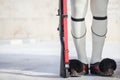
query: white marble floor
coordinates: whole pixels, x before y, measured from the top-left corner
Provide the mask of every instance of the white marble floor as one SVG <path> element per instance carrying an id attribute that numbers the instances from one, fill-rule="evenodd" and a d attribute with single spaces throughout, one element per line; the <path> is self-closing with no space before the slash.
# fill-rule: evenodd
<path id="1" fill-rule="evenodd" d="M 105 57 L 114 58 L 117 62 L 117 69 L 114 74 L 113 77 L 104 77 L 89 75 L 79 77 L 75 78 L 71 78 L 71 77 L 66 79 L 62 78 L 59 77 L 59 73 L 60 59 L 60 47 L 59 42 L 41 42 L 37 44 L 32 44 L 14 45 L 0 45 L 0 80 L 79 80 L 94 80 L 92 79 L 99 80 L 120 80 L 120 59 L 119 54 L 120 44 L 116 42 L 113 43 L 109 42 L 106 43 L 105 48 L 103 52 L 103 58 Z M 73 49 L 73 45 L 72 42 L 69 46 L 70 50 L 70 58 L 76 58 L 75 51 L 74 47 Z M 91 55 L 89 51 L 91 51 L 90 44 L 88 43 L 87 51 L 88 53 L 88 58 Z M 108 52 L 110 53 L 107 53 Z"/>

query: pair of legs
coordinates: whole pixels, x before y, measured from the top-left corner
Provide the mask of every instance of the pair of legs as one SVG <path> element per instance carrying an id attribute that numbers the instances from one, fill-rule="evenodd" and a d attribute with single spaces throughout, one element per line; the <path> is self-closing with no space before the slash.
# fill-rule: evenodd
<path id="1" fill-rule="evenodd" d="M 91 10 L 93 17 L 91 30 L 92 34 L 92 55 L 90 63 L 93 64 L 97 62 L 100 62 L 101 61 L 103 46 L 104 46 L 105 36 L 107 32 L 107 12 L 108 0 L 90 0 L 90 4 Z M 85 37 L 86 31 L 85 18 L 88 6 L 88 0 L 71 0 L 71 19 L 72 31 L 71 31 L 73 38 L 76 49 L 78 56 L 78 58 L 82 63 L 87 64 L 88 64 L 88 62 L 86 54 L 86 44 L 85 39 L 86 39 Z"/>

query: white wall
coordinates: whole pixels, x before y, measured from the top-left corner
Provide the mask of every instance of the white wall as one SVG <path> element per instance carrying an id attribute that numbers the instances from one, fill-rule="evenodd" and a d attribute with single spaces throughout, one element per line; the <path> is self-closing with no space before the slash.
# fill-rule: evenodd
<path id="1" fill-rule="evenodd" d="M 0 0 L 0 39 L 28 39 L 33 38 L 31 39 L 48 40 L 59 40 L 58 31 L 57 33 L 58 21 L 58 17 L 56 17 L 58 5 L 58 0 Z M 120 41 L 120 33 L 119 29 L 120 21 L 120 0 L 110 0 L 108 10 L 108 18 L 109 20 L 108 25 L 108 29 L 107 40 L 110 41 Z M 90 30 L 91 25 L 91 21 L 92 17 L 89 9 L 88 8 L 88 13 L 86 18 L 87 30 L 87 39 L 90 40 L 91 40 L 91 28 Z M 70 29 L 70 21 L 69 23 L 69 34 L 71 40 Z M 69 9 L 70 9 L 70 2 L 69 4 Z M 69 10 L 69 14 L 70 14 L 70 10 Z M 70 15 L 68 16 L 70 17 Z"/>
<path id="2" fill-rule="evenodd" d="M 56 16 L 57 12 L 57 9 L 58 1 L 54 0 L 0 0 L 0 37 L 1 39 L 5 39 L 26 38 L 31 38 L 48 39 L 55 39 L 53 38 L 58 35 L 55 34 L 57 34 L 58 20 Z"/>

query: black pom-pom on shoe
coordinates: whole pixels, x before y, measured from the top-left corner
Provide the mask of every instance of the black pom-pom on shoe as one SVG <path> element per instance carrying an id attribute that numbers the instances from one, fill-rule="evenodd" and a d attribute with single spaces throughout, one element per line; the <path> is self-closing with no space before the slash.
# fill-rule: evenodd
<path id="1" fill-rule="evenodd" d="M 104 58 L 106 59 L 103 59 L 100 63 L 99 67 L 101 72 L 105 73 L 107 75 L 112 76 L 113 73 L 114 75 L 114 70 L 116 70 L 117 65 L 115 61 L 115 60 L 108 58 Z"/>
<path id="2" fill-rule="evenodd" d="M 94 63 L 96 64 L 91 64 L 90 66 L 90 70 L 91 74 L 93 74 L 103 76 L 112 76 L 114 73 L 114 69 L 115 71 L 117 64 L 116 66 L 116 62 L 112 59 L 108 58 L 103 59 L 101 62 Z"/>
<path id="3" fill-rule="evenodd" d="M 69 61 L 70 63 L 69 64 L 69 68 L 70 76 L 73 77 L 78 77 L 82 75 L 88 74 L 88 64 L 85 64 L 83 63 L 78 60 L 74 59 L 73 59 Z"/>

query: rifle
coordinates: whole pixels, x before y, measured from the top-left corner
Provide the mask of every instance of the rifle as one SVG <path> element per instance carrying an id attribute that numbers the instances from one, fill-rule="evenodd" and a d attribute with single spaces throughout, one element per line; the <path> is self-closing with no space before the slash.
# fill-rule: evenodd
<path id="1" fill-rule="evenodd" d="M 69 57 L 68 42 L 68 28 L 67 17 L 68 19 L 67 10 L 67 0 L 59 0 L 59 7 L 58 11 L 59 21 L 59 27 L 58 27 L 60 39 L 61 47 L 61 56 L 60 60 L 61 58 L 60 63 L 60 76 L 64 78 L 70 77 L 69 76 L 69 71 L 68 73 L 69 65 Z"/>

